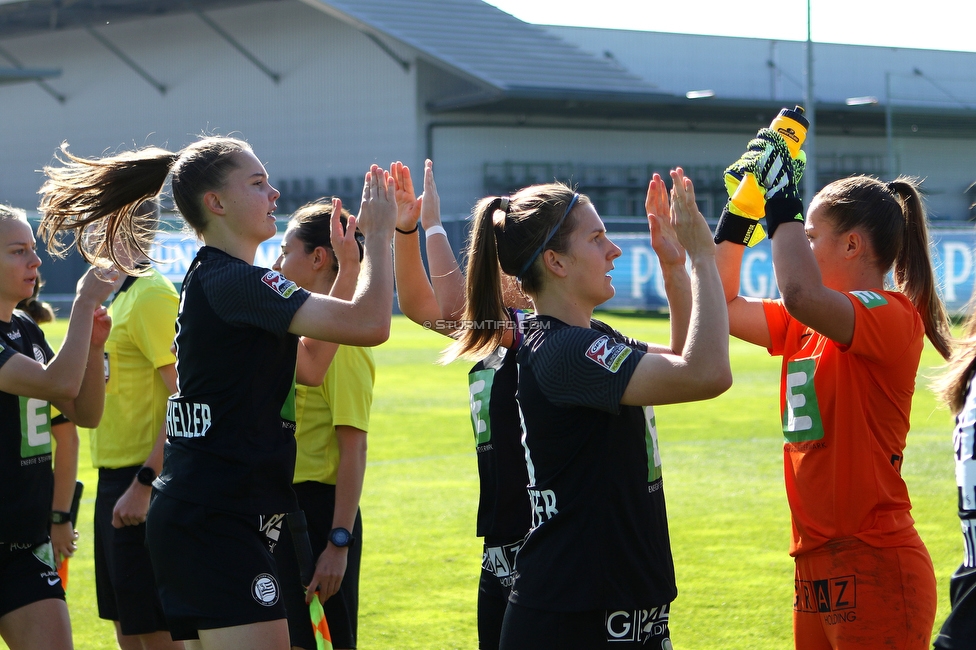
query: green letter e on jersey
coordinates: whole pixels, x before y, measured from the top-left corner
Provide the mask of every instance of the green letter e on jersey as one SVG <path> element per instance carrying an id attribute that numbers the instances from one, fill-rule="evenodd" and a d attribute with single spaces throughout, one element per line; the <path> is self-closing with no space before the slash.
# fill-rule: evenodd
<path id="1" fill-rule="evenodd" d="M 491 437 L 489 406 L 492 386 L 495 373 L 494 369 L 489 368 L 468 374 L 469 382 L 470 408 L 476 446 L 489 442 Z"/>
<path id="2" fill-rule="evenodd" d="M 21 458 L 25 459 L 51 453 L 51 413 L 50 404 L 46 401 L 20 396 L 21 423 Z"/>
<path id="3" fill-rule="evenodd" d="M 814 383 L 815 359 L 802 359 L 788 362 L 785 385 L 785 402 L 783 414 L 783 429 L 786 443 L 793 443 L 823 439 L 824 433 Z"/>

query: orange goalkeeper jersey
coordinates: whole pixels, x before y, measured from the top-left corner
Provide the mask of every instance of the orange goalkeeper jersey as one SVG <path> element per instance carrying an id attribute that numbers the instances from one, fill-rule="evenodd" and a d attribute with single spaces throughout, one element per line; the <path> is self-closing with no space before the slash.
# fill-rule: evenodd
<path id="1" fill-rule="evenodd" d="M 764 311 L 771 338 L 770 354 L 783 357 L 781 376 L 781 407 L 784 438 L 784 473 L 793 526 L 790 554 L 795 556 L 815 549 L 832 539 L 853 536 L 874 547 L 915 546 L 923 544 L 914 528 L 908 491 L 900 472 L 908 430 L 911 404 L 923 342 L 924 326 L 915 308 L 901 292 L 853 291 L 846 294 L 856 310 L 852 343 L 843 347 L 790 317 L 781 301 L 764 300 Z"/>

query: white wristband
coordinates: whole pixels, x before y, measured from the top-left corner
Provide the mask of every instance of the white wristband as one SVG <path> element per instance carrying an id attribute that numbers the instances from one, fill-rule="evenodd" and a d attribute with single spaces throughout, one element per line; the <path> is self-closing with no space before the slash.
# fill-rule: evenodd
<path id="1" fill-rule="evenodd" d="M 435 225 L 425 230 L 425 239 L 429 239 L 429 237 L 433 235 L 440 234 L 447 238 L 447 234 L 445 228 L 440 225 Z"/>

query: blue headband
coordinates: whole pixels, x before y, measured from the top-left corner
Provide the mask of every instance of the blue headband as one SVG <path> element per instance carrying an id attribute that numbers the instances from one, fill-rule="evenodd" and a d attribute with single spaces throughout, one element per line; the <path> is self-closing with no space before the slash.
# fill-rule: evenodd
<path id="1" fill-rule="evenodd" d="M 562 225 L 566 218 L 577 202 L 579 198 L 579 193 L 574 193 L 572 198 L 562 216 L 548 234 L 542 244 L 532 255 L 526 262 L 516 277 L 520 283 L 525 274 L 537 258 L 540 255 Z"/>

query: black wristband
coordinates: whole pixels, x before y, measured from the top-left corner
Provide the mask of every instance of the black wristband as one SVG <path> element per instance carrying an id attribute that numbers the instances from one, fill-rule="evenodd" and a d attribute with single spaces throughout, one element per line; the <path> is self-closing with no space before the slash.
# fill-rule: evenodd
<path id="1" fill-rule="evenodd" d="M 717 245 L 723 241 L 727 241 L 745 246 L 750 240 L 759 222 L 730 212 L 728 204 L 726 204 L 715 230 L 714 241 Z"/>
<path id="2" fill-rule="evenodd" d="M 765 209 L 768 235 L 771 239 L 778 226 L 785 223 L 796 222 L 802 225 L 804 222 L 803 207 L 802 201 L 797 197 L 792 197 L 788 198 L 775 196 L 767 199 Z"/>
<path id="3" fill-rule="evenodd" d="M 403 230 L 395 226 L 395 231 L 401 234 L 408 235 L 417 232 L 420 226 L 420 222 L 418 221 L 414 228 L 408 231 Z"/>
<path id="4" fill-rule="evenodd" d="M 53 524 L 62 524 L 71 522 L 71 513 L 68 512 L 52 510 L 50 516 L 50 522 Z"/>

